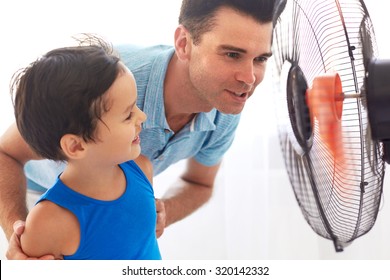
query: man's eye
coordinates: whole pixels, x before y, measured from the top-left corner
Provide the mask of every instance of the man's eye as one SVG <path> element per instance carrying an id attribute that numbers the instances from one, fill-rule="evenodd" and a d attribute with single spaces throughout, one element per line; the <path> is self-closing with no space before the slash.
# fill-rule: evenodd
<path id="1" fill-rule="evenodd" d="M 231 58 L 239 58 L 239 54 L 237 53 L 230 52 L 226 54 L 228 55 L 227 56 Z"/>
<path id="2" fill-rule="evenodd" d="M 268 58 L 269 57 L 261 56 L 259 57 L 258 57 L 254 60 L 257 62 L 267 62 Z"/>

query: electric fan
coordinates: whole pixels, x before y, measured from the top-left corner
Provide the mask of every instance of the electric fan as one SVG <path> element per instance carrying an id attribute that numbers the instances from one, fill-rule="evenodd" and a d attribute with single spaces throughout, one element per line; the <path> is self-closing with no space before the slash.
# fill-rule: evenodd
<path id="1" fill-rule="evenodd" d="M 367 233 L 373 226 L 377 217 L 381 200 L 385 167 L 385 161 L 389 161 L 387 152 L 390 136 L 390 112 L 386 94 L 390 92 L 389 80 L 390 62 L 377 60 L 377 50 L 374 31 L 366 6 L 362 0 L 284 0 L 279 3 L 285 9 L 275 21 L 273 48 L 275 63 L 274 80 L 279 138 L 286 168 L 296 199 L 307 222 L 317 234 L 333 241 L 336 251 L 340 252 L 355 239 Z"/>

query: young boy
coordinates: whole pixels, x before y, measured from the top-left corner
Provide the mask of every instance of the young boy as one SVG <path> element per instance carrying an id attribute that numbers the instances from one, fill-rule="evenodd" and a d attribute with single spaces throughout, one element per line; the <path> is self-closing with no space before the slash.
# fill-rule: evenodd
<path id="1" fill-rule="evenodd" d="M 112 51 L 111 46 L 96 38 L 87 38 L 90 43 L 86 46 L 69 47 L 52 50 L 29 66 L 13 78 L 12 87 L 14 95 L 15 118 L 20 133 L 36 154 L 50 160 L 67 162 L 66 169 L 59 176 L 53 187 L 44 193 L 27 217 L 25 230 L 21 237 L 21 247 L 26 254 L 32 257 L 51 255 L 58 259 L 161 259 L 156 236 L 156 215 L 155 200 L 151 182 L 151 164 L 144 158 L 137 158 L 138 166 L 134 161 L 140 154 L 140 138 L 141 124 L 146 120 L 146 116 L 136 105 L 137 94 L 136 85 L 133 75 Z"/>

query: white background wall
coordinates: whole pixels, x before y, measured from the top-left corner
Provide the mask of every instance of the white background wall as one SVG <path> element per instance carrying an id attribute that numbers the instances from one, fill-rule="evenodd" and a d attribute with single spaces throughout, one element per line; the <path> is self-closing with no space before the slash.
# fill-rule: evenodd
<path id="1" fill-rule="evenodd" d="M 390 198 L 389 194 L 390 180 L 385 178 L 384 200 L 375 226 L 368 234 L 356 240 L 341 253 L 335 253 L 332 242 L 317 236 L 306 223 L 296 202 L 286 174 L 277 136 L 269 74 L 248 103 L 244 111 L 234 144 L 228 153 L 218 177 L 214 196 L 208 204 L 191 216 L 167 229 L 159 241 L 164 259 L 390 259 Z M 0 2 L 0 134 L 14 121 L 8 86 L 11 76 L 18 68 L 23 67 L 43 53 L 55 47 L 59 47 L 70 43 L 70 36 L 78 33 L 89 32 L 97 33 L 116 43 L 159 44 L 171 44 L 180 6 L 181 0 L 160 1 L 156 0 L 129 1 L 121 0 L 102 1 L 98 0 L 71 0 L 65 1 L 23 0 L 17 1 L 5 0 Z M 387 47 L 388 40 L 387 32 L 389 3 L 377 0 L 367 0 L 366 4 L 372 17 L 379 45 L 380 55 L 385 58 L 390 58 L 390 51 Z M 155 195 L 160 196 L 182 168 L 181 162 L 155 178 Z M 4 252 L 6 241 L 1 237 L 0 249 Z"/>

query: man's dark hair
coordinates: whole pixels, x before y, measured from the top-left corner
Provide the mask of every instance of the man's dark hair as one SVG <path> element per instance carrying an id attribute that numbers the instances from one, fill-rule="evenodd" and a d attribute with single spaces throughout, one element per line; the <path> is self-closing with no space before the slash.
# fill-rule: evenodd
<path id="1" fill-rule="evenodd" d="M 243 14 L 251 17 L 259 23 L 275 22 L 275 13 L 280 11 L 278 10 L 279 2 L 284 2 L 286 1 L 274 0 L 183 0 L 179 17 L 179 24 L 182 24 L 190 33 L 195 44 L 199 43 L 202 35 L 212 29 L 214 25 L 215 14 L 220 8 L 225 7 L 233 9 Z"/>

